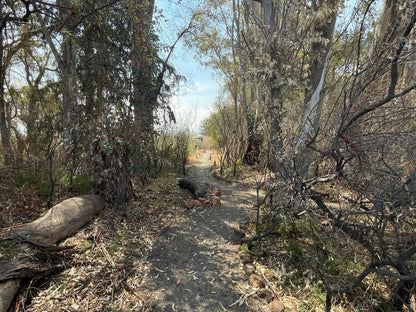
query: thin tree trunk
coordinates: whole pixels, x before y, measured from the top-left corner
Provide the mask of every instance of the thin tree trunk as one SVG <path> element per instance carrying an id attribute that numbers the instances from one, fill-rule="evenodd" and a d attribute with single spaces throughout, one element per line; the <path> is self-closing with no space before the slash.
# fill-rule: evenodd
<path id="1" fill-rule="evenodd" d="M 71 29 L 66 28 L 62 35 L 61 54 L 58 50 L 53 41 L 49 30 L 46 26 L 46 20 L 43 21 L 42 30 L 43 34 L 54 56 L 58 66 L 59 74 L 61 78 L 62 98 L 63 102 L 62 111 L 62 121 L 64 140 L 71 145 L 74 143 L 73 130 L 75 114 L 74 109 L 77 100 L 76 91 L 76 59 L 73 41 L 71 37 Z M 70 0 L 62 0 L 58 2 L 58 4 L 66 7 L 70 7 Z M 64 20 L 67 18 L 62 14 L 60 19 Z"/>
<path id="2" fill-rule="evenodd" d="M 330 53 L 332 46 L 332 42 L 337 14 L 338 0 L 329 0 L 327 5 L 331 11 L 327 19 L 314 27 L 313 31 L 318 34 L 322 34 L 322 40 L 312 44 L 311 53 L 312 56 L 317 55 L 312 60 L 311 71 L 308 79 L 307 88 L 305 94 L 305 102 L 307 106 L 304 116 L 304 123 L 301 128 L 298 141 L 295 148 L 297 175 L 304 179 L 308 174 L 309 168 L 313 159 L 311 151 L 307 149 L 309 142 L 314 139 L 317 134 L 318 128 L 323 102 L 321 93 L 324 87 L 327 70 L 330 59 Z M 318 11 L 325 8 L 317 8 Z"/>
<path id="3" fill-rule="evenodd" d="M 7 121 L 7 117 L 6 104 L 4 96 L 4 89 L 6 70 L 6 66 L 4 56 L 4 47 L 3 45 L 4 43 L 3 33 L 0 29 L 0 133 L 3 151 L 4 163 L 5 167 L 9 165 L 13 162 L 13 158 L 10 139 L 11 134 L 10 127 Z"/>
<path id="4" fill-rule="evenodd" d="M 154 0 L 146 0 L 141 5 L 137 4 L 133 9 L 136 20 L 133 24 L 133 39 L 132 55 L 133 77 L 133 88 L 132 103 L 134 115 L 134 123 L 139 139 L 150 144 L 153 144 L 153 134 L 154 109 L 152 101 L 152 92 L 154 92 L 154 81 L 152 67 L 152 51 L 150 39 L 150 32 L 154 6 Z"/>
<path id="5" fill-rule="evenodd" d="M 62 61 L 60 71 L 62 82 L 63 106 L 63 111 L 62 122 L 64 134 L 64 139 L 72 143 L 73 139 L 73 135 L 74 113 L 74 109 L 76 101 L 76 91 L 75 84 L 76 86 L 75 69 L 75 53 L 73 43 L 71 38 L 69 34 L 63 34 L 62 53 Z"/>

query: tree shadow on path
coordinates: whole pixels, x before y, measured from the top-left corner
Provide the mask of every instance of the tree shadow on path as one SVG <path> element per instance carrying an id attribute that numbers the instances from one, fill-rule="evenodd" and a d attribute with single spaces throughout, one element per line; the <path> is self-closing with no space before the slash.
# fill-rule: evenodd
<path id="1" fill-rule="evenodd" d="M 224 311 L 248 311 L 245 304 L 233 304 L 241 297 L 247 280 L 240 265 L 237 253 L 239 246 L 231 244 L 237 237 L 236 229 L 240 220 L 244 219 L 246 215 L 244 211 L 255 199 L 254 195 L 244 190 L 228 185 L 224 185 L 210 176 L 208 159 L 210 154 L 206 153 L 201 156 L 199 161 L 191 168 L 191 176 L 201 182 L 208 182 L 218 185 L 225 190 L 224 203 L 219 207 L 201 207 L 190 211 L 187 219 L 179 224 L 164 229 L 149 255 L 148 260 L 152 265 L 151 273 L 153 294 L 152 299 L 154 303 L 150 311 L 185 311 L 205 311 L 209 312 Z M 244 204 L 238 202 L 241 197 Z"/>

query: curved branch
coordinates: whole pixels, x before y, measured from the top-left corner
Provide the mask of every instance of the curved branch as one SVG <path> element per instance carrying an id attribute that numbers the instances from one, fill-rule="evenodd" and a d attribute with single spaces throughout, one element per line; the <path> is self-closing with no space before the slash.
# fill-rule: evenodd
<path id="1" fill-rule="evenodd" d="M 416 83 L 403 90 L 399 93 L 391 95 L 387 95 L 386 97 L 379 101 L 355 114 L 345 125 L 342 129 L 341 133 L 346 131 L 353 123 L 363 116 L 372 111 L 386 104 L 392 100 L 403 96 L 405 95 L 416 88 Z"/>

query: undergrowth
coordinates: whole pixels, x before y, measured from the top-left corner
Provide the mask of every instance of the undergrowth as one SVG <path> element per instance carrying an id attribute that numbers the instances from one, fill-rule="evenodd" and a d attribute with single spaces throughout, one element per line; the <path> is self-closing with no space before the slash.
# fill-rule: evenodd
<path id="1" fill-rule="evenodd" d="M 263 269 L 268 277 L 278 289 L 287 310 L 303 312 L 316 311 L 325 311 L 326 291 L 325 284 L 329 284 L 333 287 L 338 285 L 342 287 L 352 282 L 359 275 L 366 265 L 367 256 L 365 250 L 341 231 L 331 226 L 324 217 L 311 213 L 306 213 L 301 216 L 282 216 L 279 224 L 267 238 L 255 243 L 250 251 L 256 258 L 258 263 Z M 335 296 L 333 300 L 332 311 L 362 312 L 366 311 L 383 312 L 392 310 L 389 300 L 392 292 L 377 278 L 376 274 L 370 274 L 359 286 L 347 294 Z M 263 231 L 275 222 L 273 214 L 267 213 L 262 216 L 259 230 Z M 264 211 L 271 211 L 267 207 Z M 251 229 L 254 233 L 254 224 Z"/>

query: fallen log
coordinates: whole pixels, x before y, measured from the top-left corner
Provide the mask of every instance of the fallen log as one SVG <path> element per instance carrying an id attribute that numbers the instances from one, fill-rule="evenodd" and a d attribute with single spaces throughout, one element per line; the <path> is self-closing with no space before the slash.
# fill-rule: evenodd
<path id="1" fill-rule="evenodd" d="M 181 178 L 183 179 L 179 179 L 178 183 L 180 187 L 181 188 L 188 189 L 193 195 L 194 199 L 202 198 L 206 198 L 207 192 L 204 188 L 199 185 L 198 183 L 186 178 Z"/>
<path id="2" fill-rule="evenodd" d="M 52 245 L 73 234 L 92 219 L 98 212 L 104 208 L 105 201 L 100 197 L 96 195 L 84 195 L 68 199 L 54 206 L 43 216 L 38 219 L 19 228 L 11 231 L 5 235 L 4 239 L 8 240 L 25 249 L 30 249 L 34 247 L 41 248 L 54 248 Z M 36 275 L 45 273 L 45 268 L 42 268 L 42 262 L 39 263 L 39 269 L 37 270 L 32 258 L 26 256 L 27 262 L 25 258 L 15 259 L 10 259 L 10 265 L 2 265 L 2 270 L 0 270 L 0 311 L 7 311 L 17 292 L 21 284 L 21 278 L 26 277 L 35 277 Z M 3 262 L 8 260 L 1 260 Z"/>

